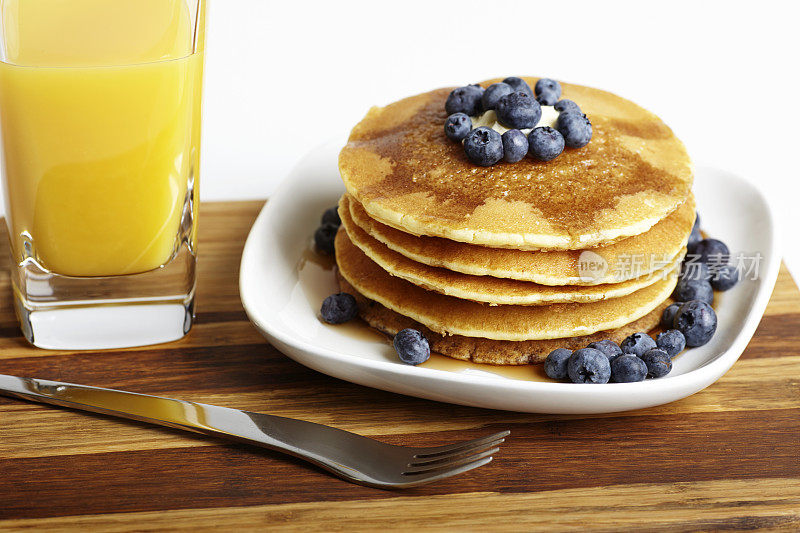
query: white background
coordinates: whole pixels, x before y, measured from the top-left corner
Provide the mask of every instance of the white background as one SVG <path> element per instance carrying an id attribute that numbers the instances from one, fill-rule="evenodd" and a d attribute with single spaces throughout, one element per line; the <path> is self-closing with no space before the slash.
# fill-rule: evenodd
<path id="1" fill-rule="evenodd" d="M 662 117 L 685 143 L 695 161 L 730 169 L 759 183 L 773 201 L 782 225 L 784 256 L 796 278 L 800 279 L 800 250 L 797 234 L 800 218 L 800 62 L 800 10 L 796 2 L 706 2 L 702 1 L 636 2 L 439 1 L 433 0 L 312 2 L 256 0 L 211 0 L 207 49 L 202 196 L 206 200 L 266 197 L 304 153 L 333 136 L 346 133 L 372 105 L 380 105 L 439 86 L 462 85 L 491 77 L 528 74 L 546 76 L 606 89 L 637 102 Z"/>

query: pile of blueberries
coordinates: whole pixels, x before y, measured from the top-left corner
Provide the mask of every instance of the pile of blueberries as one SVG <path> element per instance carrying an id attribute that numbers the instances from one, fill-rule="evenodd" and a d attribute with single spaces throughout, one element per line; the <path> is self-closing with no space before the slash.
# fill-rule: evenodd
<path id="1" fill-rule="evenodd" d="M 675 292 L 675 297 L 678 301 L 701 300 L 709 304 L 713 303 L 714 290 L 725 291 L 735 286 L 739 279 L 739 271 L 735 266 L 730 264 L 730 252 L 726 244 L 719 240 L 708 238 L 704 239 L 699 229 L 699 217 L 698 215 L 687 245 L 687 254 L 682 267 L 682 273 Z"/>
<path id="2" fill-rule="evenodd" d="M 561 348 L 555 350 L 548 355 L 544 364 L 545 373 L 551 378 L 579 383 L 635 382 L 666 376 L 672 370 L 672 359 L 686 347 L 696 347 L 704 345 L 710 341 L 717 329 L 717 316 L 712 306 L 715 290 L 721 291 L 730 290 L 739 280 L 739 271 L 728 263 L 730 258 L 728 247 L 718 239 L 704 239 L 699 228 L 699 216 L 697 216 L 689 241 L 687 253 L 673 297 L 677 301 L 663 310 L 660 325 L 663 330 L 655 339 L 645 332 L 635 333 L 627 338 L 619 345 L 609 339 L 590 343 L 587 347 L 574 352 Z"/>
<path id="3" fill-rule="evenodd" d="M 336 205 L 325 210 L 322 215 L 320 224 L 314 232 L 314 241 L 317 250 L 325 254 L 330 255 L 335 251 L 334 247 L 335 237 L 341 223 L 341 221 Z"/>
<path id="4" fill-rule="evenodd" d="M 525 81 L 518 77 L 509 77 L 498 83 L 494 83 L 485 89 L 476 83 L 458 88 L 450 93 L 444 106 L 448 115 L 444 128 L 447 137 L 456 142 L 463 142 L 465 153 L 471 162 L 480 166 L 491 166 L 503 160 L 511 164 L 522 160 L 526 154 L 539 161 L 549 161 L 561 154 L 565 147 L 578 148 L 587 145 L 592 136 L 592 124 L 576 103 L 567 99 L 560 100 L 561 87 L 558 81 L 546 78 L 538 80 L 533 91 Z M 472 128 L 471 116 L 477 116 L 488 110 L 495 110 L 498 122 L 509 130 L 502 134 L 488 127 Z M 553 106 L 559 114 L 555 129 L 548 126 L 535 128 L 542 115 L 541 105 Z M 532 129 L 527 137 L 520 129 Z"/>

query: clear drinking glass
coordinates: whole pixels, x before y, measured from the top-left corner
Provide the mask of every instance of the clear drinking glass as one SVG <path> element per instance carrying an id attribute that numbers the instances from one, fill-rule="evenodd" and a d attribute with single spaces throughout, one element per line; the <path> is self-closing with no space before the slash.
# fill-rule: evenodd
<path id="1" fill-rule="evenodd" d="M 0 121 L 6 218 L 13 258 L 11 275 L 16 309 L 25 337 L 36 346 L 57 349 L 95 349 L 142 345 L 175 340 L 189 332 L 194 314 L 198 181 L 206 0 L 0 0 Z"/>

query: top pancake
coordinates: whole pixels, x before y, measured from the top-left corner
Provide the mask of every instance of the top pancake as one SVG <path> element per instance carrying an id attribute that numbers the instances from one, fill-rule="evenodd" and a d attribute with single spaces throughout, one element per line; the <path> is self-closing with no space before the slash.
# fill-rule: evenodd
<path id="1" fill-rule="evenodd" d="M 562 83 L 563 97 L 576 101 L 594 125 L 591 143 L 580 149 L 567 149 L 551 162 L 538 162 L 528 157 L 514 164 L 500 163 L 492 167 L 480 167 L 468 162 L 461 145 L 448 140 L 442 128 L 447 115 L 443 106 L 451 88 L 440 89 L 398 101 L 383 108 L 373 108 L 353 130 L 339 157 L 339 169 L 348 192 L 360 202 L 373 219 L 415 235 L 431 235 L 484 246 L 524 249 L 580 249 L 643 233 L 687 200 L 693 177 L 690 159 L 683 145 L 657 116 L 629 101 L 607 92 L 582 86 Z M 489 80 L 480 84 L 486 86 L 500 80 Z M 533 86 L 537 78 L 525 78 Z"/>

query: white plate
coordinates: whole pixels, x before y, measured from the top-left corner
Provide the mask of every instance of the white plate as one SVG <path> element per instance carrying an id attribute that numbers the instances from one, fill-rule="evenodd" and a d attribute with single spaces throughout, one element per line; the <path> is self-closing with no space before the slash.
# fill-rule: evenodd
<path id="1" fill-rule="evenodd" d="M 344 189 L 337 169 L 338 150 L 343 143 L 337 142 L 322 146 L 305 157 L 273 195 L 257 219 L 246 242 L 241 263 L 240 292 L 244 307 L 253 323 L 274 346 L 299 363 L 329 375 L 363 385 L 439 401 L 504 410 L 551 413 L 601 413 L 643 408 L 671 402 L 698 392 L 716 381 L 734 364 L 753 335 L 771 295 L 780 265 L 775 222 L 767 201 L 751 183 L 731 173 L 712 168 L 696 168 L 695 192 L 705 232 L 726 242 L 733 253 L 761 254 L 758 280 L 745 280 L 722 296 L 717 307 L 719 327 L 712 341 L 704 347 L 689 349 L 675 359 L 672 372 L 665 378 L 636 383 L 585 385 L 510 378 L 472 369 L 454 371 L 404 365 L 398 360 L 388 340 L 376 334 L 354 335 L 354 325 L 334 326 L 323 324 L 317 316 L 323 298 L 338 290 L 333 273 L 308 260 L 304 269 L 297 268 L 308 256 L 309 242 L 324 209 L 335 204 Z"/>

